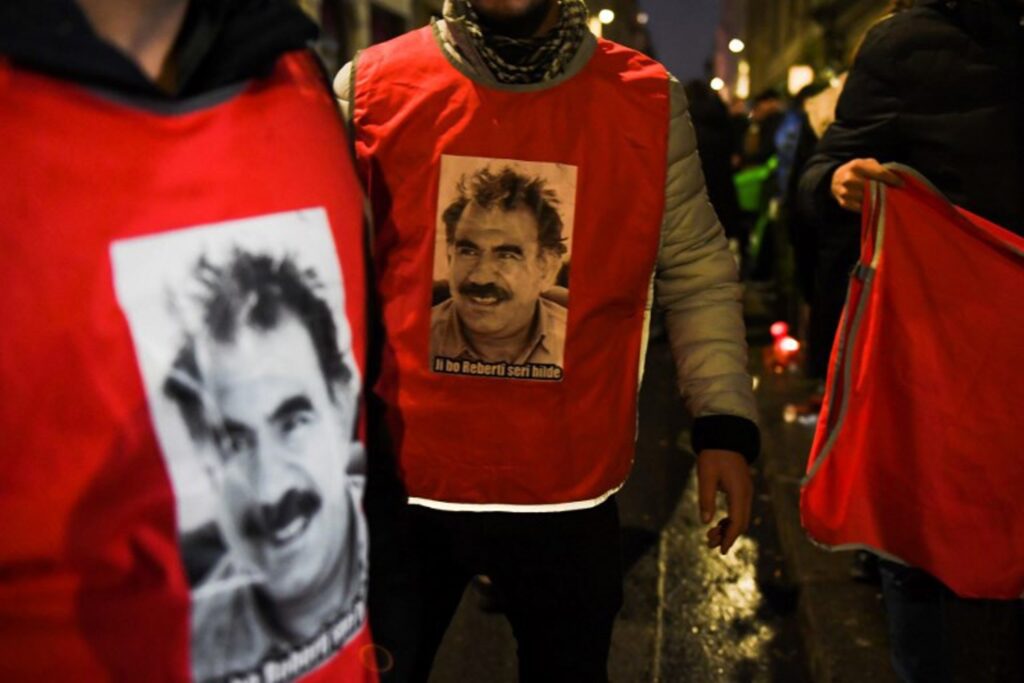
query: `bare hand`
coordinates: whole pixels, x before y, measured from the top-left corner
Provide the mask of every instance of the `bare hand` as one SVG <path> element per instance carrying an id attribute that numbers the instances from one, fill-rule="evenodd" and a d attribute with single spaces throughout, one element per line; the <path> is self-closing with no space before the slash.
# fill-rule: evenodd
<path id="1" fill-rule="evenodd" d="M 728 515 L 707 531 L 708 548 L 720 547 L 722 555 L 726 554 L 738 537 L 749 527 L 753 490 L 752 481 L 748 464 L 741 454 L 726 450 L 703 450 L 698 456 L 697 467 L 699 506 L 703 524 L 711 524 L 714 515 L 716 492 L 721 491 L 726 495 Z"/>
<path id="2" fill-rule="evenodd" d="M 858 158 L 850 161 L 838 167 L 833 174 L 831 182 L 831 193 L 842 208 L 855 212 L 861 212 L 864 196 L 864 185 L 866 180 L 876 180 L 891 186 L 902 187 L 902 181 L 896 173 L 886 168 L 876 160 L 872 158 Z"/>

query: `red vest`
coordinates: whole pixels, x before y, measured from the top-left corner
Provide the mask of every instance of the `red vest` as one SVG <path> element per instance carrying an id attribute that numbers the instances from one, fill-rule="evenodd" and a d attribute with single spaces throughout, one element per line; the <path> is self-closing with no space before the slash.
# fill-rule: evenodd
<path id="1" fill-rule="evenodd" d="M 189 660 L 197 635 L 190 635 L 190 584 L 186 573 L 211 555 L 207 572 L 246 581 L 241 569 L 217 543 L 216 518 L 204 526 L 214 537 L 192 537 L 192 556 L 186 554 L 184 521 L 221 514 L 210 477 L 164 385 L 188 320 L 197 325 L 187 288 L 198 286 L 192 274 L 200 256 L 217 260 L 232 252 L 286 257 L 322 281 L 318 294 L 330 307 L 343 344 L 351 338 L 350 371 L 360 375 L 365 355 L 365 299 L 362 200 L 334 105 L 309 54 L 295 53 L 282 57 L 272 74 L 214 102 L 196 102 L 190 111 L 149 111 L 63 81 L 20 70 L 0 59 L 0 129 L 2 136 L 0 211 L 3 334 L 0 338 L 0 527 L 0 679 L 9 680 L 96 681 L 113 680 L 184 681 L 206 666 Z M 259 664 L 234 668 L 243 680 L 263 680 L 271 669 L 296 674 L 315 669 L 305 680 L 376 681 L 362 663 L 371 647 L 363 606 L 345 624 L 325 624 L 319 637 L 257 655 Z M 260 609 L 249 591 L 233 595 L 224 587 L 217 600 L 243 614 Z M 250 620 L 244 636 L 264 637 Z M 189 276 L 174 282 L 171 271 Z"/>
<path id="2" fill-rule="evenodd" d="M 909 169 L 903 169 L 904 188 L 876 188 L 865 208 L 861 261 L 851 282 L 801 500 L 803 522 L 809 534 L 820 543 L 835 547 L 864 546 L 930 572 L 963 597 L 1016 598 L 1024 595 L 1024 460 L 1021 456 L 1021 409 L 1024 404 L 1024 373 L 1018 359 L 1024 340 L 1020 303 L 1024 274 L 1024 239 L 952 205 Z"/>
<path id="3" fill-rule="evenodd" d="M 669 109 L 667 72 L 656 61 L 604 40 L 579 74 L 544 89 L 496 89 L 474 82 L 448 61 L 429 26 L 365 51 L 357 61 L 353 117 L 358 163 L 372 202 L 376 234 L 376 258 L 388 342 L 377 390 L 387 403 L 401 470 L 412 502 L 450 509 L 543 510 L 593 506 L 619 487 L 627 475 L 633 458 L 639 366 L 646 304 L 659 241 L 664 204 Z M 451 248 L 447 254 L 442 214 L 451 204 L 459 178 L 467 182 L 484 167 L 496 175 L 509 167 L 526 178 L 543 178 L 557 196 L 565 234 L 572 233 L 562 272 L 567 271 L 568 306 L 540 306 L 537 316 L 543 347 L 520 363 L 477 362 L 470 351 L 438 360 L 438 335 L 447 335 L 443 348 L 461 349 L 463 340 L 456 330 L 469 324 L 456 307 L 438 306 L 438 283 L 451 294 L 459 285 Z"/>

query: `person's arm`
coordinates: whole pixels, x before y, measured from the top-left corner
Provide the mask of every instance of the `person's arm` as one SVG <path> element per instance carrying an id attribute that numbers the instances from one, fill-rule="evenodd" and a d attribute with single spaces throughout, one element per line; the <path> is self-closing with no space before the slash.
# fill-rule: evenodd
<path id="1" fill-rule="evenodd" d="M 716 491 L 723 491 L 728 499 L 728 527 L 713 526 L 708 533 L 709 544 L 726 552 L 749 524 L 752 487 L 748 464 L 759 452 L 759 435 L 751 379 L 746 370 L 747 351 L 737 270 L 721 225 L 707 197 L 695 137 L 682 87 L 673 77 L 670 82 L 670 122 L 665 211 L 655 279 L 655 292 L 659 304 L 664 308 L 666 328 L 676 365 L 679 388 L 693 419 L 693 447 L 698 456 L 697 468 L 701 516 L 705 524 L 712 521 Z"/>
<path id="2" fill-rule="evenodd" d="M 352 112 L 354 93 L 354 83 L 356 64 L 358 57 L 358 53 L 352 60 L 343 66 L 335 77 L 333 83 L 334 93 L 336 97 L 346 125 L 351 134 Z"/>
<path id="3" fill-rule="evenodd" d="M 839 208 L 859 212 L 863 197 L 863 187 L 866 179 L 874 179 L 889 183 L 898 182 L 898 178 L 882 167 L 883 163 L 900 159 L 900 142 L 898 132 L 901 88 L 898 77 L 899 47 L 908 29 L 902 17 L 895 17 L 876 26 L 867 35 L 838 101 L 835 120 L 825 133 L 803 171 L 799 187 L 799 207 L 804 218 L 815 225 L 827 225 L 843 220 Z"/>

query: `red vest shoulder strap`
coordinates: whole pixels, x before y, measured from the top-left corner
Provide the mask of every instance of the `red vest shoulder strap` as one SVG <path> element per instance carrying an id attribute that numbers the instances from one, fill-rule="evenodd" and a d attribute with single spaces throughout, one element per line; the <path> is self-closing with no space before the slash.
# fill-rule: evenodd
<path id="1" fill-rule="evenodd" d="M 386 74 L 407 74 L 418 65 L 422 63 L 423 59 L 433 54 L 440 58 L 444 57 L 435 35 L 435 28 L 429 25 L 404 34 L 388 41 L 373 45 L 359 52 L 356 59 L 356 74 L 369 70 Z"/>
<path id="2" fill-rule="evenodd" d="M 629 75 L 630 78 L 655 78 L 662 79 L 667 77 L 667 72 L 662 64 L 642 53 L 609 40 L 598 38 L 596 52 L 602 55 L 603 59 L 599 60 L 605 70 Z"/>

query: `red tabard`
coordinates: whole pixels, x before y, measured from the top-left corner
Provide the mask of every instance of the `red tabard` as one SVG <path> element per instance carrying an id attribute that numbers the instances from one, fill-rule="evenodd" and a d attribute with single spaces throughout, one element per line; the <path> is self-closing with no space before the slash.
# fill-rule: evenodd
<path id="1" fill-rule="evenodd" d="M 668 75 L 662 66 L 635 52 L 603 40 L 581 72 L 548 88 L 495 89 L 473 81 L 448 62 L 430 26 L 363 52 L 357 62 L 353 116 L 358 166 L 370 195 L 376 224 L 376 257 L 388 342 L 377 390 L 387 403 L 402 473 L 412 502 L 454 509 L 563 509 L 593 505 L 622 484 L 632 464 L 644 312 L 657 252 L 664 204 L 668 124 Z M 548 340 L 564 335 L 564 357 L 554 350 L 539 364 L 476 364 L 461 357 L 441 361 L 431 352 L 432 336 L 438 329 L 437 283 L 445 281 L 445 229 L 441 219 L 459 181 L 486 167 L 496 174 L 506 167 L 549 181 L 571 242 L 566 257 L 568 303 Z"/>
<path id="2" fill-rule="evenodd" d="M 63 681 L 188 681 L 208 667 L 190 652 L 190 593 L 182 519 L 199 520 L 197 508 L 220 503 L 201 494 L 211 485 L 206 472 L 184 466 L 191 454 L 169 448 L 159 422 L 181 419 L 171 406 L 161 404 L 161 384 L 150 384 L 146 368 L 166 367 L 182 343 L 168 316 L 167 272 L 190 273 L 199 255 L 211 255 L 226 244 L 255 253 L 288 255 L 302 268 L 316 270 L 326 290 L 344 299 L 331 313 L 351 341 L 351 363 L 362 369 L 365 356 L 365 266 L 361 194 L 334 104 L 310 55 L 300 52 L 284 56 L 270 76 L 174 112 L 146 109 L 63 81 L 20 70 L 0 59 L 0 153 L 1 317 L 5 329 L 0 341 L 0 606 L 0 679 Z M 251 667 L 231 667 L 245 681 L 302 680 L 377 681 L 362 663 L 371 646 L 364 608 L 314 641 L 276 648 Z M 257 600 L 234 600 L 222 591 L 219 604 L 258 610 Z M 333 244 L 337 247 L 310 259 L 311 249 Z M 214 551 L 198 543 L 196 562 Z M 119 244 L 125 262 L 115 263 Z"/>
<path id="3" fill-rule="evenodd" d="M 1024 460 L 1021 456 L 1021 408 L 1024 404 L 1024 373 L 1019 358 L 1024 339 L 1019 297 L 1024 285 L 1024 238 L 953 206 L 908 168 L 896 167 L 905 180 L 904 188 L 875 188 L 864 210 L 861 261 L 854 273 L 832 360 L 826 393 L 801 498 L 802 520 L 811 538 L 832 547 L 864 546 L 929 572 L 963 597 L 1016 598 L 1024 594 Z"/>

